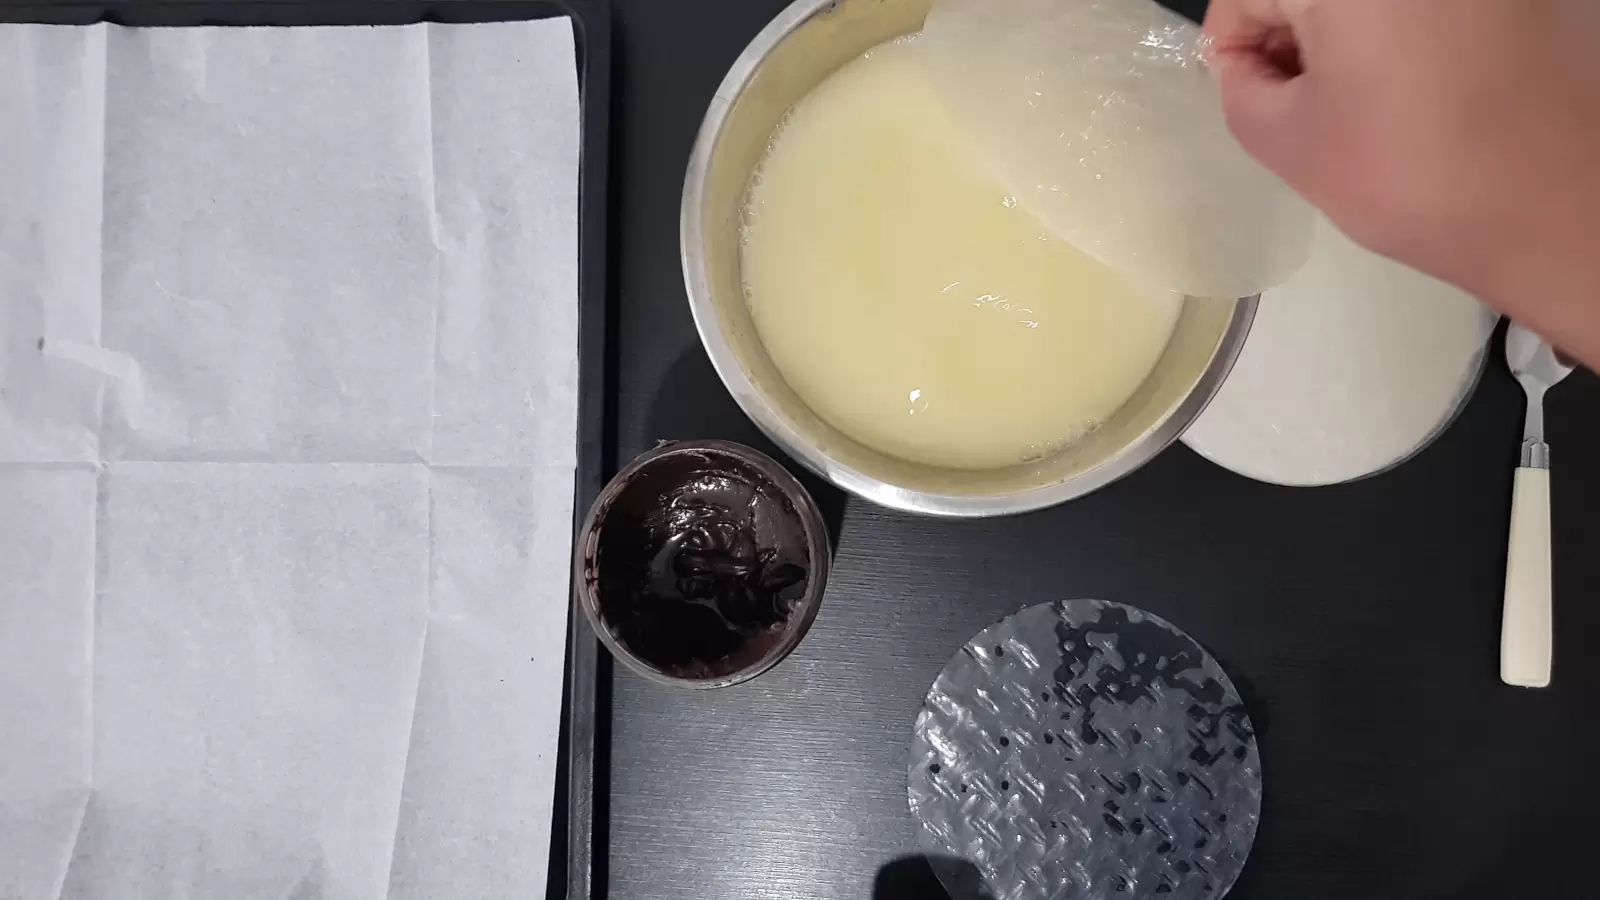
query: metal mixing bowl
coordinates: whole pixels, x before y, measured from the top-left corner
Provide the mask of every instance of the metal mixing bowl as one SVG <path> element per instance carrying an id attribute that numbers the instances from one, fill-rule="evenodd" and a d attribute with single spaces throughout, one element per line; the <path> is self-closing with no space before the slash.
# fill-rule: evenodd
<path id="1" fill-rule="evenodd" d="M 688 295 L 697 328 L 715 369 L 742 409 L 764 432 L 800 462 L 843 489 L 884 506 L 922 514 L 957 517 L 982 517 L 1015 514 L 1052 506 L 1094 491 L 1136 470 L 1172 443 L 1205 407 L 1233 365 L 1255 313 L 1256 300 L 1190 299 L 1185 303 L 1171 341 L 1151 374 L 1120 411 L 1087 438 L 1039 462 L 983 471 L 938 468 L 897 459 L 860 444 L 826 423 L 789 388 L 763 348 L 747 307 L 740 271 L 740 222 L 749 180 L 782 116 L 822 79 L 875 45 L 920 30 L 932 0 L 797 0 L 764 29 L 734 64 L 711 103 L 689 162 L 681 214 L 681 248 Z"/>

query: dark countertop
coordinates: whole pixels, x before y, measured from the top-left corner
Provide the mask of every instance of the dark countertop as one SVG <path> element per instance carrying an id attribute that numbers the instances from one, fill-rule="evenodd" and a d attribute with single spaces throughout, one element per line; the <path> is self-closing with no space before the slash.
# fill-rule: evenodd
<path id="1" fill-rule="evenodd" d="M 708 694 L 662 688 L 618 670 L 612 683 L 608 881 L 613 900 L 747 900 L 758 897 L 867 899 L 929 899 L 915 864 L 886 865 L 919 849 L 906 801 L 907 746 L 921 698 L 949 655 L 977 631 L 1023 606 L 1056 598 L 1095 597 L 1141 605 L 1179 624 L 1213 651 L 1253 706 L 1267 780 L 1263 827 L 1235 898 L 1487 898 L 1592 895 L 1592 859 L 1582 849 L 1600 794 L 1582 724 L 1600 705 L 1600 655 L 1586 651 L 1600 624 L 1600 488 L 1600 380 L 1583 373 L 1551 395 L 1549 421 L 1555 460 L 1556 684 L 1546 691 L 1513 690 L 1498 682 L 1498 630 L 1511 481 L 1520 439 L 1521 392 L 1496 362 L 1463 417 L 1423 456 L 1393 472 L 1355 485 L 1313 490 L 1274 489 L 1231 475 L 1178 446 L 1132 477 L 1084 500 L 1026 518 L 972 523 L 929 521 L 884 511 L 817 487 L 819 502 L 841 520 L 833 581 L 813 631 L 792 659 L 750 685 Z M 618 302 L 617 459 L 622 462 L 664 438 L 731 438 L 769 449 L 721 388 L 697 341 L 682 288 L 677 237 L 679 194 L 688 152 L 706 104 L 729 64 L 786 0 L 617 0 L 613 248 Z"/>

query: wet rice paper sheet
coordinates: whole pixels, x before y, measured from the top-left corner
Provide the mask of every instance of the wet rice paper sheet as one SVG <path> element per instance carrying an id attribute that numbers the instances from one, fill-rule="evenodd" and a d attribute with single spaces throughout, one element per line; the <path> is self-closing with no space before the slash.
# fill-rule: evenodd
<path id="1" fill-rule="evenodd" d="M 576 434 L 578 93 L 571 22 L 557 19 L 487 25 L 273 29 L 0 26 L 0 410 L 0 898 L 40 898 L 540 896 L 546 882 L 565 641 Z"/>

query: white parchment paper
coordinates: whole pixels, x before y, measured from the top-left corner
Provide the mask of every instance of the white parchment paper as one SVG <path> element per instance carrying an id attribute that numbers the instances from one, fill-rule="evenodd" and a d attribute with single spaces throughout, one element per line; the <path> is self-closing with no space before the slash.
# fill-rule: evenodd
<path id="1" fill-rule="evenodd" d="M 545 889 L 565 638 L 576 428 L 578 94 L 571 23 L 564 19 L 488 25 L 275 29 L 0 26 L 0 391 L 0 898 L 313 898 L 539 896 Z"/>

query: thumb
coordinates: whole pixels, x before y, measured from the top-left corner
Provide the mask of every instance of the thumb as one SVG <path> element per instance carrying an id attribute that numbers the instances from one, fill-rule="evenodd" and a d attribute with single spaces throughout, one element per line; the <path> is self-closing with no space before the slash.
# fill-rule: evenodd
<path id="1" fill-rule="evenodd" d="M 1293 183 L 1306 146 L 1306 94 L 1309 86 L 1306 79 L 1286 73 L 1280 64 L 1257 48 L 1220 48 L 1211 58 L 1210 67 L 1218 85 L 1224 117 L 1232 133 L 1247 152 L 1287 181 Z"/>

